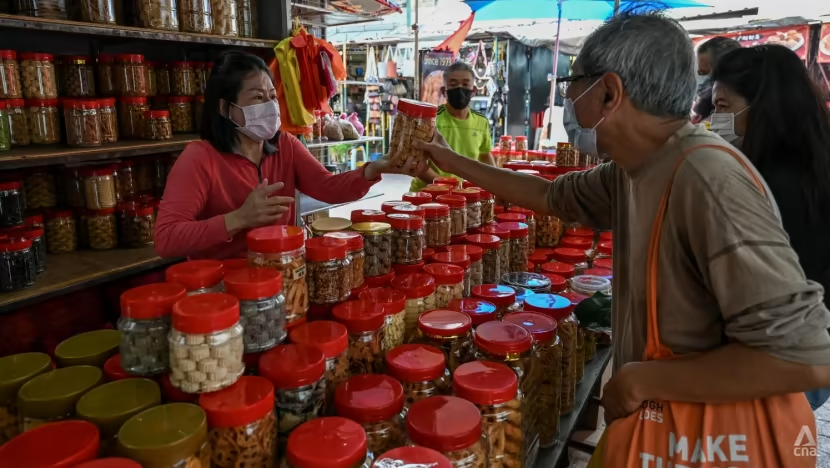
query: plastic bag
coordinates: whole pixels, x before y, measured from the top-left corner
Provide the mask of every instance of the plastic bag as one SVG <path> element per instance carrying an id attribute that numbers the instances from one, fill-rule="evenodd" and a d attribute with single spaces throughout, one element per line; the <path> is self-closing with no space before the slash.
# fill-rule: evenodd
<path id="1" fill-rule="evenodd" d="M 356 112 L 348 116 L 348 121 L 352 123 L 357 132 L 360 136 L 364 136 L 365 128 L 360 120 Z"/>
<path id="2" fill-rule="evenodd" d="M 359 140 L 360 136 L 355 128 L 352 123 L 342 118 L 339 122 L 343 137 L 344 140 Z"/>
<path id="3" fill-rule="evenodd" d="M 330 140 L 335 141 L 341 141 L 345 138 L 338 119 L 332 119 L 326 116 L 323 131 L 324 135 Z"/>

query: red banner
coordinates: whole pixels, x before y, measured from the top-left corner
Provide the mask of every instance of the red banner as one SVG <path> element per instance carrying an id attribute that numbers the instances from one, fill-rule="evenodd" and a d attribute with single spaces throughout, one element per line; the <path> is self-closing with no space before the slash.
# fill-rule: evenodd
<path id="1" fill-rule="evenodd" d="M 819 51 L 817 55 L 817 61 L 820 63 L 830 63 L 830 23 L 826 24 L 823 24 L 820 32 L 819 47 Z"/>
<path id="2" fill-rule="evenodd" d="M 800 25 L 774 29 L 767 29 L 729 33 L 710 36 L 705 36 L 693 39 L 693 43 L 697 46 L 709 39 L 716 36 L 728 37 L 736 40 L 744 47 L 767 44 L 776 44 L 786 46 L 795 52 L 802 60 L 807 60 L 809 49 L 809 45 L 810 29 L 809 25 Z M 830 43 L 827 43 L 828 53 L 830 53 Z"/>

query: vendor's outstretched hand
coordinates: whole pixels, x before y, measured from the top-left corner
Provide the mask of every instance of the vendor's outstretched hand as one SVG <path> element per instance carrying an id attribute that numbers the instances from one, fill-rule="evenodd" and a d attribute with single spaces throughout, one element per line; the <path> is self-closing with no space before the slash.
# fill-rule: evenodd
<path id="1" fill-rule="evenodd" d="M 390 155 L 386 154 L 377 160 L 370 163 L 366 168 L 364 174 L 366 179 L 372 181 L 382 174 L 404 174 L 414 176 L 419 173 L 418 162 L 410 159 L 404 162 L 404 164 L 400 166 L 392 162 Z"/>
<path id="2" fill-rule="evenodd" d="M 461 157 L 451 149 L 449 145 L 439 131 L 436 129 L 434 136 L 431 142 L 414 141 L 413 146 L 417 149 L 422 150 L 426 152 L 434 164 L 442 171 L 450 173 L 454 173 L 452 164 L 455 159 Z M 422 164 L 419 168 L 421 173 L 427 168 L 426 164 Z"/>

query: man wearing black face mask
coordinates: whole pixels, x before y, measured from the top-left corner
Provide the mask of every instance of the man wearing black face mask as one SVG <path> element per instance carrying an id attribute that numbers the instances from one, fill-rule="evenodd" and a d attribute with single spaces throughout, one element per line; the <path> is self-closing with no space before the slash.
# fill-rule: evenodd
<path id="1" fill-rule="evenodd" d="M 491 140 L 489 122 L 485 116 L 469 109 L 469 105 L 474 93 L 474 76 L 472 66 L 462 62 L 455 62 L 444 72 L 444 85 L 441 89 L 447 103 L 439 107 L 436 119 L 436 126 L 454 151 L 471 159 L 477 160 L 490 165 L 495 165 L 491 152 Z M 454 175 L 439 170 L 433 164 L 428 169 L 411 182 L 411 191 L 419 191 L 437 177 Z"/>

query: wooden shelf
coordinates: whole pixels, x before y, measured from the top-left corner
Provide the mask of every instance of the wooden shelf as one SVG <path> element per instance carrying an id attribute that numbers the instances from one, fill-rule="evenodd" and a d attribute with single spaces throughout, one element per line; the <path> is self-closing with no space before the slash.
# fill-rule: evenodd
<path id="1" fill-rule="evenodd" d="M 79 290 L 95 286 L 158 267 L 178 262 L 180 258 L 165 259 L 158 257 L 152 247 L 138 249 L 119 249 L 107 251 L 81 251 L 64 254 L 49 254 L 47 260 L 47 268 L 31 288 L 11 293 L 0 293 L 0 314 L 11 312 L 21 307 Z"/>
<path id="2" fill-rule="evenodd" d="M 177 42 L 221 46 L 229 46 L 264 49 L 273 49 L 278 42 L 273 40 L 233 37 L 229 37 L 214 35 L 155 30 L 118 25 L 112 25 L 40 18 L 5 14 L 0 14 L 0 27 L 65 33 L 81 35 L 105 36 L 119 38 Z"/>
<path id="3" fill-rule="evenodd" d="M 63 145 L 31 145 L 20 148 L 15 148 L 10 151 L 0 153 L 0 167 L 7 169 L 62 163 L 82 162 L 136 156 L 181 150 L 190 142 L 200 141 L 200 136 L 193 134 L 174 134 L 172 139 L 159 141 L 141 140 L 127 140 L 96 147 L 82 148 Z"/>

